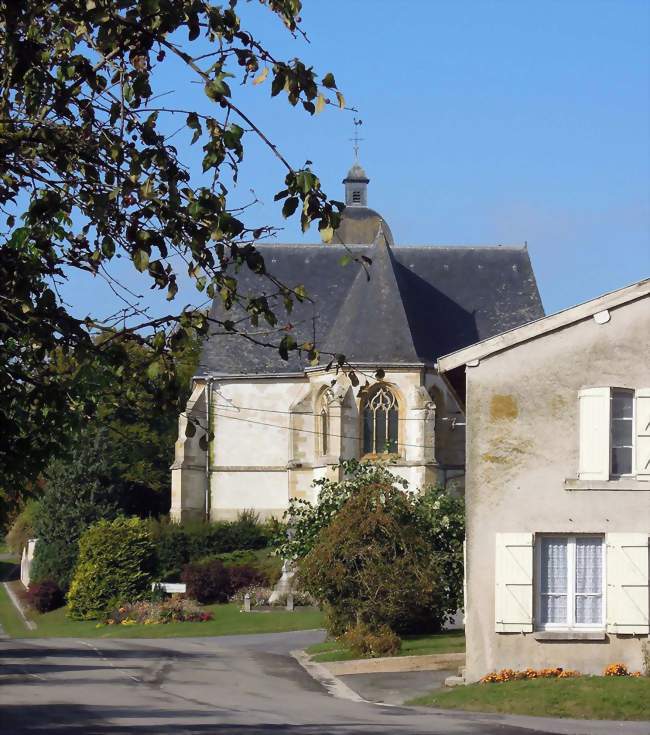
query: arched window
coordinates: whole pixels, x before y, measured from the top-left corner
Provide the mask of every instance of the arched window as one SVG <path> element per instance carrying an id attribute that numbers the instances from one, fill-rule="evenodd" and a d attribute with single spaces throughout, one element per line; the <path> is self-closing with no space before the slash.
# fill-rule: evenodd
<path id="1" fill-rule="evenodd" d="M 333 398 L 333 393 L 329 388 L 321 394 L 320 401 L 318 405 L 319 409 L 317 415 L 318 427 L 318 431 L 320 442 L 320 454 L 324 456 L 329 453 L 329 433 L 330 429 L 329 412 L 329 405 Z"/>
<path id="2" fill-rule="evenodd" d="M 398 405 L 394 394 L 387 386 L 381 385 L 368 395 L 363 404 L 363 454 L 398 453 Z"/>
<path id="3" fill-rule="evenodd" d="M 329 441 L 328 443 L 329 425 L 327 409 L 324 405 L 321 410 L 319 419 L 320 421 L 321 455 L 328 455 Z"/>

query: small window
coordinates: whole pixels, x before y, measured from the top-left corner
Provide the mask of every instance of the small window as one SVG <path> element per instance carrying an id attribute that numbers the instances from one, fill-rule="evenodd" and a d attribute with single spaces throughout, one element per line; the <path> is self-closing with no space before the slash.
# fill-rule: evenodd
<path id="1" fill-rule="evenodd" d="M 320 425 L 321 447 L 321 455 L 327 455 L 329 446 L 328 437 L 329 439 L 328 415 L 326 407 L 323 407 L 320 414 Z"/>
<path id="2" fill-rule="evenodd" d="M 622 389 L 612 389 L 611 394 L 611 476 L 631 475 L 633 471 L 634 431 L 634 391 Z"/>
<path id="3" fill-rule="evenodd" d="M 603 593 L 604 545 L 602 536 L 541 536 L 537 546 L 538 560 L 537 569 L 538 609 L 537 620 L 540 627 L 545 629 L 590 628 L 600 628 L 604 626 L 604 597 Z"/>
<path id="4" fill-rule="evenodd" d="M 361 191 L 359 190 L 353 190 L 352 195 L 352 199 L 353 203 L 361 203 Z"/>
<path id="5" fill-rule="evenodd" d="M 380 385 L 380 387 L 370 394 L 364 403 L 363 412 L 363 454 L 398 453 L 398 411 L 396 399 L 391 390 L 386 385 Z"/>

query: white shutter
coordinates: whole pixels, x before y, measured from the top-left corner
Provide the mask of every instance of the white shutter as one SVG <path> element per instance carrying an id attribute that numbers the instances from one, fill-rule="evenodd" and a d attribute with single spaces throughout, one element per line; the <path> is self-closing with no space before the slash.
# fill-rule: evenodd
<path id="1" fill-rule="evenodd" d="M 636 418 L 636 475 L 639 480 L 643 480 L 650 481 L 650 388 L 643 388 L 636 391 L 636 404 L 635 408 Z"/>
<path id="2" fill-rule="evenodd" d="M 496 538 L 495 590 L 495 632 L 532 632 L 533 628 L 533 533 L 497 533 Z"/>
<path id="3" fill-rule="evenodd" d="M 608 533 L 606 537 L 607 543 L 607 630 L 612 633 L 627 634 L 648 634 L 650 630 L 649 625 L 649 602 L 648 533 Z"/>
<path id="4" fill-rule="evenodd" d="M 579 390 L 579 469 L 578 478 L 584 480 L 609 480 L 610 452 L 610 387 L 595 387 Z"/>

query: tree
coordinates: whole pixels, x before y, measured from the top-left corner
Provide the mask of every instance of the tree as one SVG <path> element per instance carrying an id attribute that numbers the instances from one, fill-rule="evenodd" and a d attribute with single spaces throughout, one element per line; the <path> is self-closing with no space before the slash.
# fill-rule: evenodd
<path id="1" fill-rule="evenodd" d="M 58 459 L 52 462 L 46 474 L 46 490 L 40 502 L 35 523 L 35 530 L 38 540 L 36 545 L 31 577 L 36 581 L 50 579 L 56 582 L 63 591 L 68 589 L 77 559 L 79 538 L 90 525 L 101 519 L 111 519 L 117 517 L 123 488 L 119 477 L 103 452 L 106 436 L 105 431 L 100 431 L 87 441 L 79 443 L 76 453 L 65 461 Z"/>
<path id="2" fill-rule="evenodd" d="M 254 246 L 256 241 L 274 232 L 271 226 L 251 227 L 245 220 L 247 207 L 233 203 L 232 191 L 249 137 L 261 139 L 283 170 L 284 182 L 277 196 L 284 217 L 299 216 L 304 230 L 315 221 L 325 241 L 330 239 L 344 205 L 328 199 L 308 164 L 296 169 L 236 101 L 233 82 L 270 87 L 271 96 L 285 94 L 289 103 L 313 115 L 329 104 L 341 108 L 346 104 L 331 72 L 321 76 L 299 59 L 283 60 L 264 46 L 238 16 L 238 0 L 215 6 L 203 0 L 36 0 L 0 4 L 0 161 L 0 208 L 6 218 L 0 248 L 0 414 L 5 440 L 0 447 L 0 473 L 7 485 L 33 480 L 67 435 L 96 412 L 101 399 L 95 388 L 98 363 L 117 385 L 123 380 L 129 342 L 146 343 L 151 350 L 148 370 L 165 376 L 174 372 L 165 356 L 183 346 L 194 333 L 206 334 L 210 320 L 203 311 L 187 307 L 153 318 L 113 272 L 117 259 L 128 262 L 152 288 L 163 291 L 171 302 L 177 294 L 179 275 L 185 270 L 209 299 L 218 296 L 228 308 L 241 303 L 253 325 L 263 319 L 282 336 L 265 342 L 285 357 L 295 348 L 318 360 L 317 345 L 297 343 L 279 320 L 295 301 L 309 298 L 301 285 L 278 282 Z M 106 280 L 125 302 L 124 310 L 112 315 L 94 313 L 81 317 L 60 298 L 59 285 L 75 270 Z M 182 94 L 160 97 L 169 91 L 165 80 L 180 67 L 193 76 L 205 93 L 205 110 L 186 109 Z M 299 38 L 301 0 L 265 0 L 255 12 L 272 15 Z M 179 125 L 191 133 L 191 144 L 202 146 L 202 174 L 192 174 L 170 137 Z M 235 273 L 243 266 L 260 275 L 259 293 L 240 293 Z M 231 318 L 212 326 L 236 334 L 241 326 Z M 108 329 L 114 331 L 110 339 L 96 339 Z"/>

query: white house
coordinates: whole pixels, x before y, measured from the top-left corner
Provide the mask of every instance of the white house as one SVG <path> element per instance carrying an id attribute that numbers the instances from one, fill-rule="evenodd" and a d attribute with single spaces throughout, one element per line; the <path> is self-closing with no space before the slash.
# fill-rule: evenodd
<path id="1" fill-rule="evenodd" d="M 465 405 L 467 426 L 465 491 L 467 514 L 466 583 L 467 680 L 473 681 L 497 669 L 559 666 L 599 674 L 608 663 L 621 662 L 638 671 L 642 664 L 642 644 L 649 640 L 648 542 L 650 534 L 650 280 L 645 280 L 570 309 L 505 332 L 438 359 L 438 366 Z"/>

